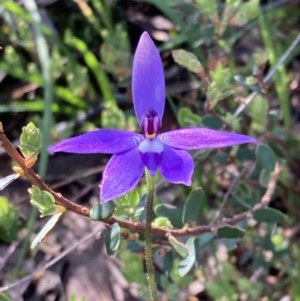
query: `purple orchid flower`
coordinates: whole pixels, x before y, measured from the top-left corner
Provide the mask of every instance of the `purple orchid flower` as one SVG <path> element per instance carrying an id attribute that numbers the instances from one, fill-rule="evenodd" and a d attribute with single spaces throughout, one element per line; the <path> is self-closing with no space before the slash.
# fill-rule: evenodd
<path id="1" fill-rule="evenodd" d="M 133 67 L 132 84 L 133 100 L 135 113 L 142 130 L 142 134 L 110 129 L 95 130 L 63 141 L 50 147 L 49 152 L 63 152 L 83 154 L 102 153 L 113 154 L 104 171 L 102 181 L 100 185 L 101 192 L 100 197 L 101 202 L 107 202 L 125 194 L 134 188 L 140 180 L 146 167 L 152 177 L 158 170 L 164 179 L 172 183 L 180 183 L 191 186 L 191 179 L 194 168 L 194 162 L 187 150 L 198 149 L 208 149 L 225 147 L 233 145 L 257 142 L 254 138 L 244 135 L 203 128 L 186 128 L 159 134 L 165 105 L 165 82 L 163 68 L 159 53 L 148 33 L 144 32 L 139 41 L 134 58 Z"/>

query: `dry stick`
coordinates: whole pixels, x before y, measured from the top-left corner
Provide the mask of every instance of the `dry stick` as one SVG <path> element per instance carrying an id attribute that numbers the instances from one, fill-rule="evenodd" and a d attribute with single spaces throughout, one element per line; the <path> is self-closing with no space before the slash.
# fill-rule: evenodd
<path id="1" fill-rule="evenodd" d="M 67 249 L 58 256 L 53 259 L 47 263 L 44 267 L 40 269 L 25 277 L 18 280 L 13 283 L 0 287 L 0 292 L 2 292 L 8 290 L 24 283 L 25 282 L 30 281 L 34 278 L 38 278 L 41 273 L 49 268 L 59 261 L 65 256 L 69 253 L 88 240 L 101 231 L 105 230 L 102 224 L 101 226 L 97 227 L 97 229 L 88 235 L 77 242 L 72 246 Z"/>
<path id="2" fill-rule="evenodd" d="M 242 171 L 240 173 L 238 177 L 234 179 L 234 180 L 228 189 L 219 208 L 214 217 L 210 223 L 210 224 L 214 224 L 218 219 L 220 216 L 222 211 L 226 205 L 229 198 L 233 190 L 244 176 L 255 164 L 253 163 L 244 167 Z"/>
<path id="3" fill-rule="evenodd" d="M 288 57 L 300 41 L 300 31 L 290 46 L 283 54 L 275 65 L 269 72 L 263 80 L 265 83 L 268 82 L 273 75 L 281 65 Z M 252 92 L 239 107 L 238 107 L 233 116 L 229 121 L 230 125 L 234 119 L 239 115 L 254 98 L 258 93 L 259 92 Z"/>

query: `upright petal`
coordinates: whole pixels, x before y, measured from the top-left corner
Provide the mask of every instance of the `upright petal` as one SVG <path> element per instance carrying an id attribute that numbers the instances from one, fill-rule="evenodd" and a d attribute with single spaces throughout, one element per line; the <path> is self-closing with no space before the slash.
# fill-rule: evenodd
<path id="1" fill-rule="evenodd" d="M 82 135 L 64 140 L 54 145 L 49 147 L 49 152 L 63 152 L 84 154 L 101 153 L 108 153 L 115 154 L 123 152 L 131 149 L 139 145 L 140 142 L 144 139 L 142 135 L 125 131 L 105 129 L 101 130 L 98 130 L 86 133 Z"/>
<path id="2" fill-rule="evenodd" d="M 100 187 L 101 190 L 100 195 L 100 201 L 104 203 L 119 197 L 125 194 L 131 190 L 136 186 L 143 174 L 144 170 L 144 165 L 140 157 L 138 149 L 135 148 L 127 152 L 113 156 L 108 163 L 103 173 L 102 181 Z"/>
<path id="3" fill-rule="evenodd" d="M 177 184 L 177 183 L 181 183 L 190 186 L 191 184 L 191 178 L 193 174 L 194 168 L 194 163 L 192 157 L 186 151 L 182 150 L 175 150 L 165 145 L 165 147 L 161 163 L 158 169 L 163 177 L 169 182 Z"/>
<path id="4" fill-rule="evenodd" d="M 158 135 L 158 139 L 169 146 L 175 148 L 180 149 L 184 149 L 188 150 L 193 149 L 214 148 L 218 148 L 247 143 L 255 143 L 256 139 L 253 138 L 246 135 L 220 131 L 204 128 L 186 128 L 168 132 Z"/>
<path id="5" fill-rule="evenodd" d="M 165 103 L 165 82 L 162 62 L 158 51 L 154 43 L 147 32 L 144 32 L 141 36 L 134 56 L 132 78 L 132 86 L 133 100 L 135 113 L 141 126 L 142 118 L 151 108 L 155 110 L 161 120 L 163 115 Z"/>

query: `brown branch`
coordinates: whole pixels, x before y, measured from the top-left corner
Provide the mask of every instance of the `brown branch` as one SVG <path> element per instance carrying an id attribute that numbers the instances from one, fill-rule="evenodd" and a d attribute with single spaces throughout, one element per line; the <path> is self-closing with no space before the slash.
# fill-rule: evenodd
<path id="1" fill-rule="evenodd" d="M 57 193 L 51 189 L 48 185 L 45 184 L 39 176 L 32 169 L 27 167 L 25 163 L 25 160 L 15 148 L 5 135 L 0 126 L 0 145 L 7 153 L 20 167 L 29 181 L 34 185 L 38 187 L 42 190 L 47 191 L 53 195 L 57 203 L 62 206 L 69 210 L 81 215 L 88 216 L 89 214 L 89 209 L 85 207 L 73 203 L 64 197 L 59 193 Z"/>
<path id="2" fill-rule="evenodd" d="M 260 208 L 268 206 L 268 205 L 275 190 L 279 174 L 281 169 L 277 163 L 275 170 L 272 175 L 266 191 L 259 204 L 255 205 L 253 209 L 236 215 L 231 218 L 227 218 L 218 223 L 214 223 L 210 225 L 198 226 L 190 228 L 176 229 L 167 229 L 156 227 L 152 227 L 152 233 L 157 235 L 166 236 L 170 234 L 177 237 L 191 235 L 197 235 L 209 232 L 213 232 L 217 228 L 227 225 L 234 225 L 245 219 L 251 218 L 253 212 Z M 61 194 L 54 191 L 47 185 L 42 180 L 32 169 L 27 167 L 25 163 L 25 160 L 18 152 L 7 138 L 1 129 L 1 122 L 0 125 L 0 144 L 12 159 L 20 166 L 24 173 L 24 174 L 32 184 L 37 186 L 41 189 L 50 192 L 54 197 L 58 205 L 64 206 L 68 210 L 84 216 L 89 216 L 89 209 L 85 207 L 78 205 L 63 197 Z M 140 223 L 128 221 L 120 220 L 114 217 L 111 217 L 103 222 L 106 227 L 115 223 L 118 223 L 122 228 L 130 230 L 136 233 L 136 232 L 145 233 L 145 225 Z M 133 237 L 129 234 L 123 233 L 122 236 L 126 239 L 132 239 Z"/>

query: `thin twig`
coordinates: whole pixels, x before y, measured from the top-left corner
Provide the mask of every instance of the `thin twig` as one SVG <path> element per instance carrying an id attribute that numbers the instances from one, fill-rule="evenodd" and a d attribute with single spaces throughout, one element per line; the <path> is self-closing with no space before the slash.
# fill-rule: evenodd
<path id="1" fill-rule="evenodd" d="M 254 165 L 254 163 L 253 163 L 244 167 L 242 171 L 240 172 L 239 176 L 234 179 L 227 191 L 219 208 L 214 217 L 210 223 L 210 224 L 214 224 L 218 219 L 220 216 L 222 211 L 226 205 L 229 198 L 232 193 L 232 192 L 237 185 L 244 176 Z"/>
<path id="2" fill-rule="evenodd" d="M 300 41 L 300 31 L 294 40 L 289 47 L 283 54 L 279 59 L 277 63 L 273 66 L 264 79 L 264 83 L 268 82 L 277 70 L 284 62 L 288 57 Z M 234 119 L 246 108 L 258 93 L 259 92 L 252 92 L 243 102 L 236 110 L 229 122 L 231 124 Z"/>
<path id="3" fill-rule="evenodd" d="M 64 197 L 59 193 L 57 193 L 51 189 L 48 185 L 46 185 L 43 181 L 32 169 L 27 167 L 25 163 L 25 160 L 14 147 L 5 135 L 3 131 L 0 130 L 0 145 L 16 163 L 20 166 L 24 173 L 24 174 L 32 184 L 37 186 L 41 189 L 50 192 L 54 197 L 57 203 L 62 206 L 69 210 L 81 215 L 88 216 L 89 214 L 89 209 L 85 207 L 73 203 Z"/>

